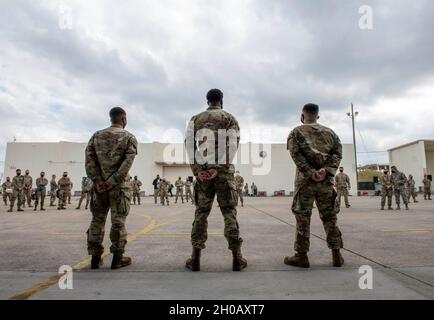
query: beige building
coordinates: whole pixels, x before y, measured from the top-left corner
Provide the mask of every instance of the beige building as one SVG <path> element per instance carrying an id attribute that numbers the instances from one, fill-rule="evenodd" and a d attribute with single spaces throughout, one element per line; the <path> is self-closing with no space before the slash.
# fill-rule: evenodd
<path id="1" fill-rule="evenodd" d="M 390 165 L 396 165 L 400 171 L 404 172 L 407 175 L 412 174 L 415 180 L 417 188 L 422 187 L 422 181 L 424 174 L 433 175 L 434 173 L 434 140 L 417 140 L 388 150 Z"/>
<path id="2" fill-rule="evenodd" d="M 55 173 L 59 179 L 63 171 L 67 171 L 72 179 L 74 191 L 80 191 L 82 177 L 85 176 L 84 159 L 85 143 L 60 142 L 56 143 L 20 143 L 15 142 L 7 144 L 4 177 L 13 177 L 17 168 L 24 170 L 29 169 L 35 179 L 41 171 L 45 171 L 48 179 Z M 253 181 L 257 186 L 259 191 L 265 191 L 269 197 L 276 191 L 285 190 L 285 194 L 289 195 L 294 189 L 293 183 L 295 174 L 295 166 L 286 148 L 286 144 L 265 144 L 248 143 L 241 144 L 236 156 L 235 165 L 250 187 Z M 142 190 L 148 195 L 153 193 L 152 181 L 157 174 L 168 179 L 173 183 L 180 176 L 184 179 L 192 175 L 183 144 L 166 144 L 154 142 L 155 143 L 139 143 L 138 155 L 130 172 L 131 176 L 137 175 L 143 184 Z M 344 144 L 342 166 L 346 167 L 346 172 L 350 177 L 352 185 L 356 185 L 354 150 L 352 144 Z M 356 188 L 354 186 L 350 192 L 355 192 Z"/>

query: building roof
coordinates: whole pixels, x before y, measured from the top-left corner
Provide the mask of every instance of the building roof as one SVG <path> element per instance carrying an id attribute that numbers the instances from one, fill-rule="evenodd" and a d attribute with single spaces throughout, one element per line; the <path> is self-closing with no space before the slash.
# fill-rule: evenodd
<path id="1" fill-rule="evenodd" d="M 392 151 L 399 149 L 404 148 L 411 145 L 416 144 L 420 142 L 424 142 L 427 150 L 431 150 L 434 149 L 434 140 L 430 139 L 419 139 L 399 146 L 388 149 L 389 152 Z"/>

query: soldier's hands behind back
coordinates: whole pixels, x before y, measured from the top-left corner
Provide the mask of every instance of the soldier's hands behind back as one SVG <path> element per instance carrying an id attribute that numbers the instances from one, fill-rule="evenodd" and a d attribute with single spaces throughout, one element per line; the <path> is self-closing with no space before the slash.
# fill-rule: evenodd
<path id="1" fill-rule="evenodd" d="M 209 180 L 212 180 L 218 176 L 218 170 L 214 169 L 212 169 L 208 170 L 208 171 L 210 175 Z"/>
<path id="2" fill-rule="evenodd" d="M 198 179 L 201 181 L 208 181 L 210 176 L 209 172 L 207 171 L 199 171 L 198 174 Z"/>
<path id="3" fill-rule="evenodd" d="M 317 182 L 321 182 L 325 180 L 327 172 L 324 168 L 320 168 L 322 169 L 316 171 L 312 176 L 312 179 Z"/>
<path id="4" fill-rule="evenodd" d="M 110 188 L 110 187 L 107 183 L 103 181 L 99 181 L 98 183 L 97 181 L 95 188 L 96 186 L 96 191 L 99 193 L 101 193 L 109 190 Z"/>

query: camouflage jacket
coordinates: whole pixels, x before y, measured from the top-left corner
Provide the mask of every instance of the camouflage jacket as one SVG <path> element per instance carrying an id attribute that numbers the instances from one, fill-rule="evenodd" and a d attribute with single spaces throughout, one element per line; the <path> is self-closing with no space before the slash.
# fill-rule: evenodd
<path id="1" fill-rule="evenodd" d="M 11 189 L 12 187 L 12 183 L 11 181 L 7 182 L 9 181 L 5 181 L 2 185 L 2 191 L 5 192 L 6 192 L 7 189 Z"/>
<path id="2" fill-rule="evenodd" d="M 25 184 L 24 189 L 27 189 L 28 190 L 32 188 L 33 182 L 33 178 L 29 175 L 25 175 L 24 178 Z"/>
<path id="3" fill-rule="evenodd" d="M 242 190 L 244 186 L 244 179 L 243 177 L 238 175 L 239 176 L 235 176 L 235 185 L 237 190 Z"/>
<path id="4" fill-rule="evenodd" d="M 340 172 L 340 173 L 337 174 L 335 178 L 335 184 L 337 189 L 343 189 L 350 188 L 350 180 L 348 175 Z"/>
<path id="5" fill-rule="evenodd" d="M 331 129 L 316 123 L 314 124 L 306 124 L 296 127 L 289 135 L 287 141 L 287 147 L 297 168 L 295 183 L 297 189 L 307 182 L 316 171 L 323 168 L 327 171 L 327 175 L 326 180 L 333 185 L 333 179 L 340 164 L 342 157 L 342 146 L 339 138 Z"/>
<path id="6" fill-rule="evenodd" d="M 171 185 L 170 181 L 165 180 L 167 181 L 162 180 L 160 184 L 160 190 L 164 192 L 168 192 L 169 191 L 170 183 Z"/>
<path id="7" fill-rule="evenodd" d="M 425 188 L 431 188 L 431 181 L 428 179 L 423 179 L 423 182 L 422 180 L 424 187 Z"/>
<path id="8" fill-rule="evenodd" d="M 185 180 L 184 187 L 185 185 L 185 190 L 191 190 L 192 182 L 191 182 L 187 180 L 186 182 Z"/>
<path id="9" fill-rule="evenodd" d="M 132 180 L 132 187 L 133 191 L 140 191 L 140 187 L 142 186 L 142 182 L 139 180 Z"/>
<path id="10" fill-rule="evenodd" d="M 85 165 L 87 176 L 95 183 L 99 181 L 104 181 L 112 188 L 125 182 L 125 180 L 137 154 L 137 141 L 134 135 L 125 130 L 119 125 L 113 125 L 105 129 L 96 132 L 91 138 L 86 148 L 85 155 Z"/>
<path id="11" fill-rule="evenodd" d="M 58 185 L 55 179 L 52 179 L 50 182 L 50 190 L 51 192 L 55 192 L 57 190 L 58 186 Z"/>
<path id="12" fill-rule="evenodd" d="M 413 190 L 414 190 L 415 186 L 415 181 L 414 179 L 410 179 L 410 177 L 407 181 L 407 184 L 406 185 L 408 189 Z"/>
<path id="13" fill-rule="evenodd" d="M 175 183 L 175 187 L 180 190 L 183 188 L 184 184 L 185 183 L 181 180 L 177 180 Z"/>
<path id="14" fill-rule="evenodd" d="M 240 129 L 237 121 L 235 117 L 218 106 L 211 106 L 205 111 L 192 117 L 189 123 L 186 134 L 186 144 L 187 152 L 192 171 L 196 177 L 200 170 L 217 169 L 220 174 L 232 174 L 236 171 L 232 163 L 238 149 L 240 137 Z M 219 140 L 225 142 L 225 146 L 220 148 L 220 153 L 218 146 Z M 204 136 L 206 131 L 202 129 L 208 129 L 214 135 Z M 210 146 L 207 151 L 205 146 Z M 211 148 L 214 144 L 214 149 Z"/>
<path id="15" fill-rule="evenodd" d="M 393 185 L 395 189 L 401 189 L 405 188 L 407 180 L 406 176 L 405 175 L 403 172 L 398 171 L 396 172 L 391 174 L 391 178 Z"/>
<path id="16" fill-rule="evenodd" d="M 15 176 L 12 181 L 12 186 L 14 190 L 23 190 L 25 186 L 25 180 L 24 176 L 20 175 L 21 176 Z"/>
<path id="17" fill-rule="evenodd" d="M 380 179 L 381 186 L 386 189 L 392 189 L 393 187 L 393 185 L 391 177 L 389 174 L 383 174 Z"/>
<path id="18" fill-rule="evenodd" d="M 69 177 L 63 177 L 59 179 L 58 184 L 59 189 L 63 191 L 71 191 L 71 187 L 72 185 L 71 181 Z"/>

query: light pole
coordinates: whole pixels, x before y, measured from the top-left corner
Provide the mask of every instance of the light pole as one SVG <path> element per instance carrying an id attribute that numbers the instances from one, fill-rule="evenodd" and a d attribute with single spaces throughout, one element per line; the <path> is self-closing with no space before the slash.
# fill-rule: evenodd
<path id="1" fill-rule="evenodd" d="M 358 196 L 358 171 L 357 152 L 356 144 L 355 131 L 355 116 L 356 118 L 359 114 L 359 112 L 354 112 L 353 102 L 352 104 L 351 102 L 351 112 L 348 112 L 347 115 L 348 116 L 351 118 L 352 122 L 353 139 L 354 151 L 355 162 L 356 172 L 356 193 Z"/>

